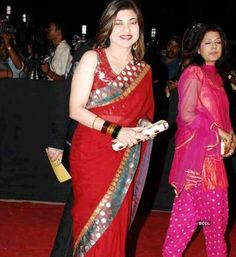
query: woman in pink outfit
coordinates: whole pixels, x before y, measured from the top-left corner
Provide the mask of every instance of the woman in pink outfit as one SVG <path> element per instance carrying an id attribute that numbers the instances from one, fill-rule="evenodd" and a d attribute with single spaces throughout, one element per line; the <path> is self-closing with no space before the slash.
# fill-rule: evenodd
<path id="1" fill-rule="evenodd" d="M 234 153 L 236 144 L 236 138 L 231 125 L 229 114 L 229 106 L 220 72 L 225 58 L 226 40 L 224 33 L 218 25 L 214 24 L 197 24 L 190 29 L 184 38 L 183 50 L 189 54 L 190 63 L 181 76 L 178 85 L 179 100 L 177 121 L 178 127 L 176 135 L 176 142 L 175 153 L 170 173 L 169 182 L 174 187 L 176 195 L 172 210 L 170 222 L 163 249 L 163 256 L 168 257 L 181 257 L 193 234 L 198 225 L 202 225 L 205 236 L 206 248 L 208 257 L 227 257 L 227 249 L 224 236 L 228 220 L 228 198 L 227 191 L 228 184 L 223 159 L 224 157 L 228 157 Z"/>

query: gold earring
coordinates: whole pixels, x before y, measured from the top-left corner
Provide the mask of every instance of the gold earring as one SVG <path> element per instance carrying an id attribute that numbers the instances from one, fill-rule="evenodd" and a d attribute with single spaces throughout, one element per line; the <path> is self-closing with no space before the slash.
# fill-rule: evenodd
<path id="1" fill-rule="evenodd" d="M 133 51 L 135 51 L 136 50 L 138 45 L 136 41 L 132 46 Z"/>

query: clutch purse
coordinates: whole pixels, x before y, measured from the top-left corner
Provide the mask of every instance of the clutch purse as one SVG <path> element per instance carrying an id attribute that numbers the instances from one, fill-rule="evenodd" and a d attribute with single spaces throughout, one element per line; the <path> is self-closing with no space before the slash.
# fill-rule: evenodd
<path id="1" fill-rule="evenodd" d="M 51 160 L 48 155 L 48 151 L 49 150 L 45 149 L 50 163 L 55 175 L 56 175 L 57 178 L 60 183 L 64 182 L 70 179 L 71 179 L 71 177 L 69 173 L 65 168 L 63 164 L 61 163 L 58 165 L 54 165 L 56 164 L 52 161 Z"/>
<path id="2" fill-rule="evenodd" d="M 224 139 L 220 139 L 220 154 L 223 155 L 226 153 L 226 147 L 225 140 Z"/>
<path id="3" fill-rule="evenodd" d="M 149 136 L 150 139 L 152 139 L 159 133 L 168 129 L 169 127 L 169 125 L 167 121 L 165 120 L 160 120 L 143 129 L 141 133 L 143 133 L 145 135 Z M 124 149 L 125 147 L 121 142 L 117 141 L 117 142 L 112 144 L 112 146 L 113 150 L 118 151 Z"/>

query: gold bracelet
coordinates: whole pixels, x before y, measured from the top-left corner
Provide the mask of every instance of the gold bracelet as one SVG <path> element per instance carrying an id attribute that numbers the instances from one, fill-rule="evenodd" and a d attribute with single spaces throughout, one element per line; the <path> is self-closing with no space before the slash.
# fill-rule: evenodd
<path id="1" fill-rule="evenodd" d="M 92 124 L 92 128 L 94 129 L 95 122 L 98 117 L 99 116 L 96 116 L 93 121 Z"/>
<path id="2" fill-rule="evenodd" d="M 111 123 L 107 129 L 106 134 L 110 136 L 112 136 L 113 133 L 116 126 L 116 124 Z"/>
<path id="3" fill-rule="evenodd" d="M 231 133 L 231 137 L 229 145 L 229 148 L 231 148 L 233 141 L 234 137 L 234 133 Z"/>

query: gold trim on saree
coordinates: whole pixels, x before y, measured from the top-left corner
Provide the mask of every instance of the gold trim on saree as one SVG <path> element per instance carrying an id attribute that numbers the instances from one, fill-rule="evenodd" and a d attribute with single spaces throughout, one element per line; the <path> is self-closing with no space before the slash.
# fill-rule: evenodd
<path id="1" fill-rule="evenodd" d="M 140 151 L 140 147 L 135 148 L 128 148 L 125 150 L 123 158 L 109 187 L 106 193 L 103 197 L 82 229 L 74 245 L 74 249 L 73 256 L 76 256 L 77 252 L 81 257 L 96 243 L 96 241 L 100 238 L 114 218 L 118 210 L 116 203 L 116 201 L 114 206 L 114 196 L 117 196 L 117 189 L 119 192 L 119 196 L 117 201 L 122 200 L 128 190 L 133 178 L 137 166 L 139 161 Z M 127 173 L 127 179 L 125 176 L 125 187 L 122 182 L 122 192 L 119 191 L 119 182 L 122 181 L 122 175 Z"/>
<path id="2" fill-rule="evenodd" d="M 123 99 L 129 95 L 136 88 L 147 73 L 150 69 L 149 65 L 143 62 L 139 62 L 136 66 L 132 63 L 134 62 L 130 62 L 124 69 L 110 84 L 105 87 L 93 90 L 90 94 L 88 102 L 86 107 L 89 109 L 91 108 L 105 106 L 114 103 Z"/>
<path id="3" fill-rule="evenodd" d="M 144 77 L 148 71 L 149 69 L 150 71 L 150 66 L 146 64 L 145 68 L 143 70 L 139 75 L 131 84 L 123 93 L 121 96 L 111 101 L 110 103 L 113 103 L 121 100 L 128 96 L 140 82 Z"/>

